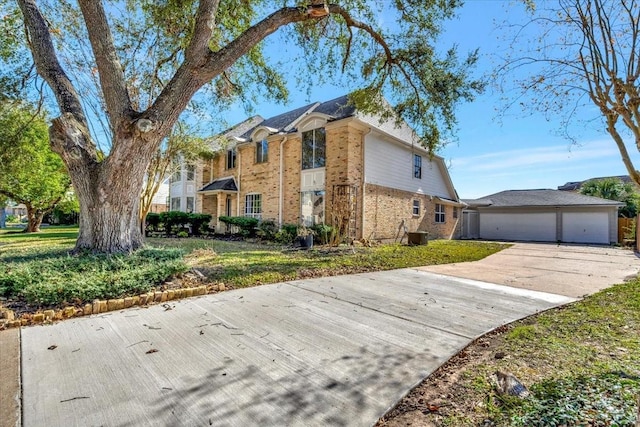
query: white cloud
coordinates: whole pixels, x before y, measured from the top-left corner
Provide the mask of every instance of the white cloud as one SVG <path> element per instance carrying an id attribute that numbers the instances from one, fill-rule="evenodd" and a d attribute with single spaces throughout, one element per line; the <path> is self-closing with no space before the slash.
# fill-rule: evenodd
<path id="1" fill-rule="evenodd" d="M 466 157 L 455 158 L 451 161 L 452 169 L 463 169 L 467 172 L 488 172 L 492 171 L 507 175 L 511 169 L 520 171 L 524 168 L 530 169 L 542 167 L 561 166 L 567 168 L 582 162 L 593 160 L 601 160 L 605 158 L 620 157 L 619 153 L 612 140 L 597 140 L 578 146 L 559 145 L 533 148 L 508 150 Z"/>

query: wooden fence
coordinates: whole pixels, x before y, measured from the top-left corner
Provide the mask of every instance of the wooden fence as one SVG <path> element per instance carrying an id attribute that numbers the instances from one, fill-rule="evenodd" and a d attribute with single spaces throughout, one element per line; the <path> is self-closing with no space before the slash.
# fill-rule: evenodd
<path id="1" fill-rule="evenodd" d="M 633 242 L 635 241 L 635 236 L 633 232 L 634 230 L 634 225 L 637 218 L 618 218 L 618 243 L 623 244 L 630 241 Z"/>

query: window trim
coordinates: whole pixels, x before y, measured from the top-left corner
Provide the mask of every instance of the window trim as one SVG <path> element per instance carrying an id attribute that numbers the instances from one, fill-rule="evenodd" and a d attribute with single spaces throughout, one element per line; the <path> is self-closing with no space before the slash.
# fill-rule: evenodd
<path id="1" fill-rule="evenodd" d="M 422 177 L 422 156 L 418 154 L 414 154 L 413 165 L 413 177 L 417 179 L 421 179 Z"/>
<path id="2" fill-rule="evenodd" d="M 435 206 L 435 223 L 441 224 L 442 223 L 446 223 L 446 206 L 443 204 L 436 203 Z"/>

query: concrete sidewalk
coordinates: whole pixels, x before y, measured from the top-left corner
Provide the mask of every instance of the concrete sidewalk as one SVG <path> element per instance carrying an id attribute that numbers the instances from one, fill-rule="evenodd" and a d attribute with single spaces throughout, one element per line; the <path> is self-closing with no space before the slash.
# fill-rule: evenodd
<path id="1" fill-rule="evenodd" d="M 414 269 L 401 270 L 289 282 L 188 299 L 167 304 L 69 320 L 48 326 L 22 328 L 23 425 L 27 427 L 46 426 L 183 426 L 323 425 L 340 426 L 372 425 L 409 390 L 475 338 L 503 324 L 573 300 L 568 297 L 444 276 Z"/>

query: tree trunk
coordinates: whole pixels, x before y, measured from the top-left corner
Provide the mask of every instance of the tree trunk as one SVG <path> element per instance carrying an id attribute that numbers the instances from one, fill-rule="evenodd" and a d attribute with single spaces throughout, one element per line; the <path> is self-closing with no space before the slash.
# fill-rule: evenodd
<path id="1" fill-rule="evenodd" d="M 26 205 L 27 209 L 27 217 L 28 219 L 27 226 L 24 230 L 25 233 L 41 232 L 40 227 L 42 223 L 45 212 L 39 209 L 35 209 L 29 205 Z"/>
<path id="2" fill-rule="evenodd" d="M 140 187 L 130 183 L 137 180 L 131 178 L 127 172 L 123 171 L 120 179 L 116 181 L 110 181 L 86 182 L 85 190 L 77 193 L 80 202 L 79 225 L 79 233 L 74 252 L 89 251 L 103 253 L 130 253 L 143 246 L 143 237 L 139 227 L 139 201 Z"/>

